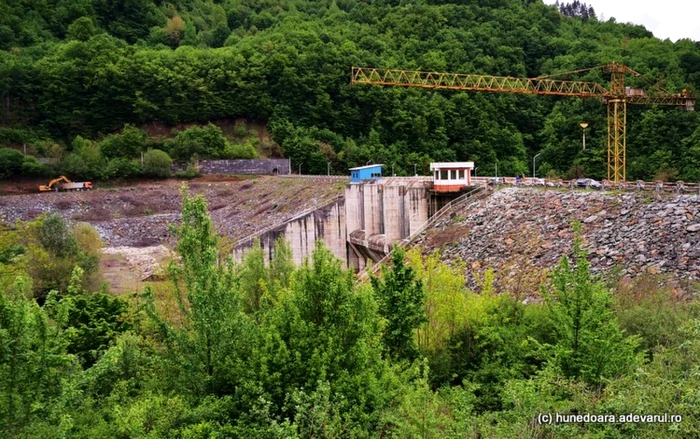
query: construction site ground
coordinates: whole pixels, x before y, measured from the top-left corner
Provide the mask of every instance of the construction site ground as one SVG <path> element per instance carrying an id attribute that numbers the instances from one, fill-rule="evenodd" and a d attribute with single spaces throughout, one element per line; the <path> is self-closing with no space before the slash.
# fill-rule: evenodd
<path id="1" fill-rule="evenodd" d="M 157 281 L 167 260 L 171 257 L 176 241 L 168 226 L 179 222 L 181 205 L 180 185 L 184 183 L 189 184 L 190 194 L 202 194 L 209 204 L 209 210 L 217 233 L 232 242 L 284 221 L 324 203 L 343 193 L 346 181 L 321 177 L 293 178 L 274 176 L 218 176 L 210 175 L 188 181 L 168 180 L 115 184 L 95 183 L 95 191 L 37 193 L 37 186 L 46 182 L 27 181 L 0 185 L 0 222 L 11 224 L 18 220 L 31 221 L 43 213 L 53 212 L 59 214 L 70 223 L 87 222 L 96 228 L 102 237 L 105 249 L 102 266 L 105 278 L 113 294 L 142 289 L 145 281 Z"/>

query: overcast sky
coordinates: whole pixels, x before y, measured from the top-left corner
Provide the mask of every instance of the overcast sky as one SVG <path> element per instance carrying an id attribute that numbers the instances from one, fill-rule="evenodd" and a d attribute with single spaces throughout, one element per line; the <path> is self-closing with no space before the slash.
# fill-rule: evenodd
<path id="1" fill-rule="evenodd" d="M 612 17 L 618 22 L 639 24 L 643 25 L 657 37 L 663 39 L 668 38 L 673 41 L 684 38 L 689 38 L 695 41 L 700 41 L 700 1 L 696 0 L 579 0 L 593 7 L 598 17 L 604 16 L 606 20 Z M 545 3 L 554 4 L 556 0 L 544 0 Z M 570 3 L 574 0 L 560 0 L 560 2 Z"/>

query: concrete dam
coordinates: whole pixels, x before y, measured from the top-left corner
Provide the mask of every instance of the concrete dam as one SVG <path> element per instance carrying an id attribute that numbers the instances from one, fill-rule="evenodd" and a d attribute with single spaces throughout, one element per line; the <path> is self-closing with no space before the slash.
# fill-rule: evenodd
<path id="1" fill-rule="evenodd" d="M 234 258 L 240 262 L 257 237 L 264 250 L 268 261 L 274 256 L 274 241 L 283 236 L 290 244 L 294 262 L 300 264 L 312 254 L 316 240 L 321 240 L 333 254 L 357 271 L 362 270 L 369 260 L 376 262 L 388 254 L 393 244 L 408 237 L 422 226 L 444 204 L 460 194 L 435 194 L 432 190 L 434 181 L 429 177 L 386 177 L 381 179 L 347 184 L 344 196 L 261 232 L 238 243 L 234 250 Z"/>

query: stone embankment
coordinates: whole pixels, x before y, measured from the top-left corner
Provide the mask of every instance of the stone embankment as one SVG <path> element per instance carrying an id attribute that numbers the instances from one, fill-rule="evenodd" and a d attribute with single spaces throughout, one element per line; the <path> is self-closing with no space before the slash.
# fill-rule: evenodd
<path id="1" fill-rule="evenodd" d="M 603 274 L 614 273 L 618 276 L 633 278 L 646 273 L 671 275 L 679 287 L 687 290 L 694 281 L 700 281 L 700 198 L 696 195 L 669 195 L 629 194 L 583 191 L 510 188 L 495 192 L 488 198 L 467 204 L 451 218 L 438 223 L 416 242 L 426 253 L 441 249 L 442 260 L 452 264 L 463 263 L 468 284 L 477 290 L 483 282 L 485 269 L 491 268 L 495 271 L 496 283 L 509 290 L 531 294 L 564 254 L 570 254 L 573 241 L 572 221 L 579 221 L 582 227 L 584 244 L 588 251 L 592 271 Z"/>
<path id="2" fill-rule="evenodd" d="M 141 247 L 162 244 L 174 245 L 174 238 L 169 231 L 169 225 L 178 223 L 180 219 L 181 198 L 178 181 L 168 180 L 161 183 L 109 189 L 99 189 L 88 192 L 41 193 L 0 197 L 0 222 L 11 224 L 18 220 L 29 221 L 43 213 L 54 212 L 70 222 L 88 222 L 98 230 L 106 246 L 124 246 Z M 203 195 L 209 203 L 209 210 L 218 233 L 234 240 L 240 239 L 262 229 L 284 221 L 342 194 L 347 180 L 330 181 L 323 177 L 308 179 L 296 179 L 269 176 L 265 177 L 218 181 L 194 180 L 189 182 L 191 193 Z"/>

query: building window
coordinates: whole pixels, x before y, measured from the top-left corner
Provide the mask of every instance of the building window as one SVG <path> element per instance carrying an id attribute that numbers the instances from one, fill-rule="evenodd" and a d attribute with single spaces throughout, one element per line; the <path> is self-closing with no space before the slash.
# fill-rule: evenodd
<path id="1" fill-rule="evenodd" d="M 448 171 L 446 170 L 441 170 L 440 173 L 440 179 L 443 180 L 447 180 L 449 179 L 448 175 Z"/>
<path id="2" fill-rule="evenodd" d="M 435 180 L 439 180 L 440 178 L 440 172 L 437 170 L 434 171 L 434 176 Z"/>
<path id="3" fill-rule="evenodd" d="M 459 173 L 459 179 L 464 180 L 465 178 L 465 170 L 460 170 Z"/>
<path id="4" fill-rule="evenodd" d="M 379 178 L 381 177 L 381 173 L 371 173 L 371 178 Z"/>

